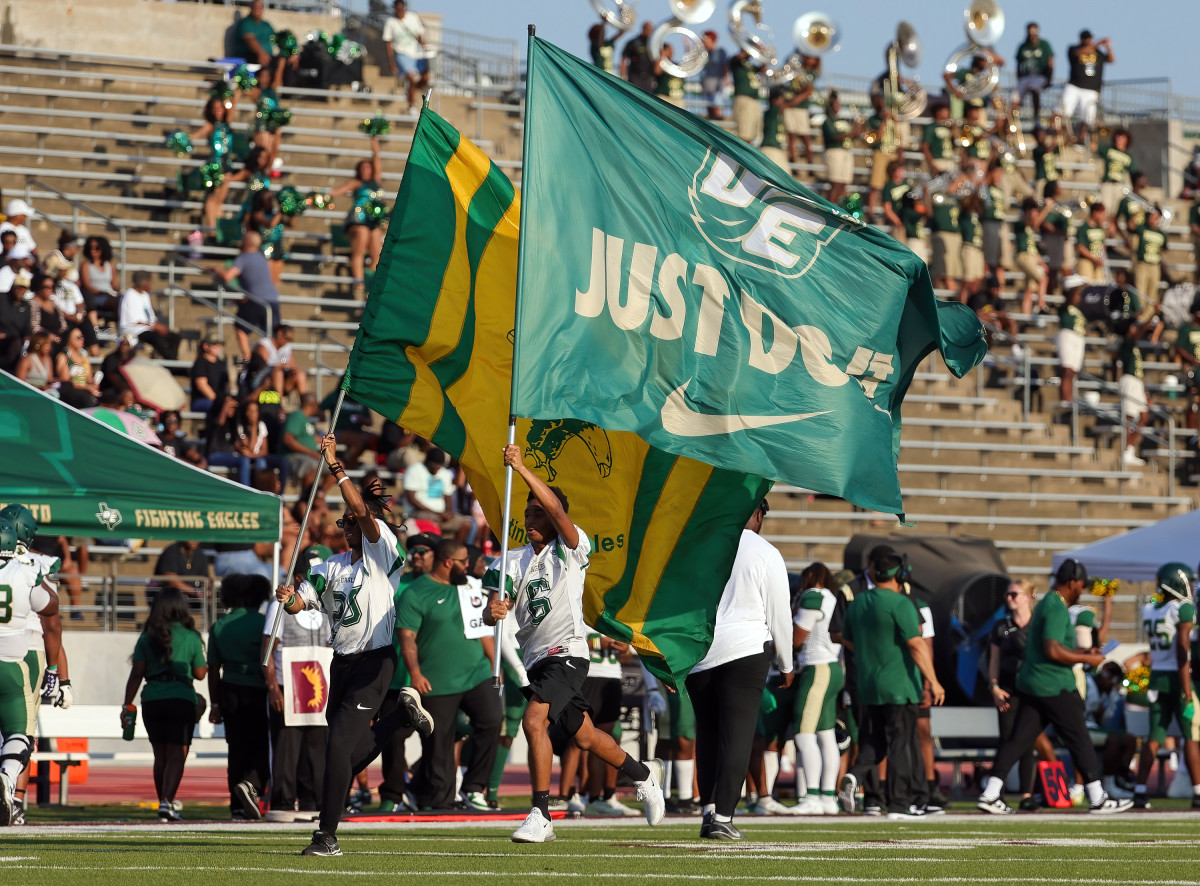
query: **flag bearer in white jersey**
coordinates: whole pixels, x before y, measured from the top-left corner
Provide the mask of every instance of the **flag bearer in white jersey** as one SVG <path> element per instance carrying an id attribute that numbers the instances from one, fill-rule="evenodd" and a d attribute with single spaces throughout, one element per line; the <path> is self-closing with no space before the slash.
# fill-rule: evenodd
<path id="1" fill-rule="evenodd" d="M 61 619 L 59 615 L 45 616 L 30 610 L 26 620 L 26 637 L 28 648 L 25 660 L 30 672 L 26 689 L 27 725 L 32 746 L 39 702 L 67 709 L 72 705 L 73 697 L 65 648 L 61 648 Z M 15 529 L 18 541 L 18 558 L 41 573 L 45 589 L 57 597 L 56 575 L 61 567 L 61 559 L 34 551 L 31 546 L 39 528 L 33 513 L 23 505 L 12 504 L 0 511 L 0 519 L 8 519 Z M 15 789 L 12 825 L 25 824 L 25 797 L 31 769 L 27 766 L 18 778 Z M 46 638 L 47 631 L 55 636 L 49 642 L 60 644 L 57 666 L 54 670 L 47 667 Z"/>
<path id="2" fill-rule="evenodd" d="M 18 777 L 28 764 L 31 752 L 26 695 L 29 677 L 25 656 L 28 650 L 25 629 L 29 612 L 52 616 L 58 613 L 58 599 L 43 584 L 41 574 L 33 565 L 18 558 L 18 543 L 15 528 L 6 520 L 0 520 L 0 827 L 12 824 L 15 785 Z M 48 660 L 57 665 L 59 650 L 58 634 L 47 634 Z"/>
<path id="3" fill-rule="evenodd" d="M 665 767 L 658 759 L 643 764 L 622 750 L 612 737 L 594 727 L 582 688 L 589 671 L 588 629 L 581 616 L 585 574 L 591 549 L 587 534 L 568 517 L 568 500 L 561 490 L 548 486 L 524 464 L 519 446 L 510 445 L 504 448 L 504 460 L 526 483 L 530 490 L 524 515 L 527 544 L 508 552 L 506 562 L 494 564 L 485 576 L 484 586 L 492 593 L 485 620 L 492 625 L 514 610 L 519 644 L 530 684 L 523 689 L 529 701 L 522 724 L 529 747 L 529 764 L 534 806 L 511 840 L 520 843 L 542 843 L 556 839 L 548 810 L 553 754 L 562 752 L 570 740 L 627 776 L 634 782 L 650 826 L 660 824 L 666 810 L 661 786 Z"/>
<path id="4" fill-rule="evenodd" d="M 831 639 L 831 627 L 837 605 L 836 597 L 830 589 L 833 583 L 832 575 L 823 563 L 818 562 L 810 565 L 801 575 L 802 591 L 793 621 L 793 646 L 797 652 L 795 666 L 799 676 L 795 712 L 796 733 L 795 742 L 809 791 L 796 808 L 796 814 L 836 815 L 840 809 L 836 793 L 840 754 L 835 733 L 837 700 L 844 685 L 844 672 L 839 660 L 841 647 Z"/>
<path id="5" fill-rule="evenodd" d="M 395 597 L 406 552 L 383 518 L 388 505 L 381 482 L 372 478 L 361 493 L 335 456 L 336 436 L 329 434 L 322 441 L 321 450 L 347 507 L 336 525 L 343 530 L 349 549 L 316 566 L 298 588 L 286 584 L 275 591 L 286 612 L 294 615 L 304 610 L 324 610 L 330 617 L 333 654 L 326 716 L 329 726 L 319 828 L 301 855 L 341 855 L 336 833 L 353 775 L 362 770 L 379 754 L 392 733 L 401 726 L 411 726 L 424 736 L 432 733 L 433 723 L 421 705 L 419 695 L 408 686 L 400 691 L 400 703 L 394 712 L 371 724 L 379 711 L 398 662 L 392 639 L 395 622 Z"/>
<path id="6" fill-rule="evenodd" d="M 1147 782 L 1161 745 L 1173 720 L 1178 722 L 1185 740 L 1184 755 L 1193 786 L 1193 808 L 1200 808 L 1200 720 L 1196 713 L 1189 655 L 1190 634 L 1195 620 L 1191 569 L 1183 563 L 1173 562 L 1160 567 L 1156 576 L 1156 593 L 1142 609 L 1143 628 L 1149 644 L 1151 674 L 1147 693 L 1150 699 L 1150 729 L 1148 740 L 1143 743 L 1134 798 L 1134 808 L 1151 808 L 1147 798 Z"/>

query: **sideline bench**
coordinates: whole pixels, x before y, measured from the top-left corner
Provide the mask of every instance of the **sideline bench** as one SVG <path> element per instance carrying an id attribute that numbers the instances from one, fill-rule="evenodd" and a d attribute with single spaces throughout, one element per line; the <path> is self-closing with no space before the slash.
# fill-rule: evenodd
<path id="1" fill-rule="evenodd" d="M 997 710 L 990 706 L 970 707 L 966 706 L 936 707 L 930 709 L 930 724 L 933 737 L 935 759 L 952 763 L 951 796 L 960 796 L 962 789 L 962 764 L 967 761 L 976 764 L 994 759 L 999 741 L 999 723 Z M 987 747 L 971 746 L 987 742 Z"/>

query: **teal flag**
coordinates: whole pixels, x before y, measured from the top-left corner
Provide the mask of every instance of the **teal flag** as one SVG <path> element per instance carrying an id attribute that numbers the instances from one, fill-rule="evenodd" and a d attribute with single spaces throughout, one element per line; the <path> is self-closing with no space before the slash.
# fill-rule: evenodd
<path id="1" fill-rule="evenodd" d="M 864 508 L 902 514 L 897 470 L 901 403 L 921 359 L 937 348 L 952 372 L 961 377 L 987 352 L 982 327 L 970 308 L 935 298 L 926 266 L 907 247 L 806 190 L 759 151 L 712 125 L 581 61 L 553 45 L 532 37 L 529 48 L 524 201 L 516 343 L 514 413 L 534 419 L 578 418 L 608 429 L 634 432 L 656 448 L 718 466 L 836 495 Z"/>

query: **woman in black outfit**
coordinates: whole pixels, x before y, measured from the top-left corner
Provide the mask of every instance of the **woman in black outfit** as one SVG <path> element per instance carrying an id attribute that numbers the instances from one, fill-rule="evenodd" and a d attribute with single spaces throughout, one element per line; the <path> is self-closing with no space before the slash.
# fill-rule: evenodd
<path id="1" fill-rule="evenodd" d="M 990 637 L 989 658 L 989 689 L 998 711 L 1001 744 L 1008 742 L 1017 718 L 1019 703 L 1015 690 L 1017 674 L 1024 654 L 1028 627 L 1032 614 L 1036 586 L 1030 581 L 1015 581 L 1009 587 L 1005 596 L 1006 615 L 994 628 Z M 1019 761 L 1019 785 L 1022 796 L 1019 809 L 1032 810 L 1038 808 L 1033 796 L 1036 773 L 1034 750 L 1030 750 Z M 1037 756 L 1044 760 L 1055 760 L 1053 746 L 1043 732 L 1035 744 Z"/>

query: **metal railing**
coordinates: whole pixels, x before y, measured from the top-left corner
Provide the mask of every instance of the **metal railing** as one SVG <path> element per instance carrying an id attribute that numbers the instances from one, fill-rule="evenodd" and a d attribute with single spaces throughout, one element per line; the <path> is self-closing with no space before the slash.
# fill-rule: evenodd
<path id="1" fill-rule="evenodd" d="M 187 298 L 194 303 L 213 311 L 218 325 L 222 327 L 228 323 L 252 333 L 269 336 L 275 324 L 275 308 L 269 301 L 244 291 L 230 292 L 219 278 L 209 275 L 206 268 L 182 256 L 174 255 L 168 260 L 167 271 L 168 282 L 166 292 L 168 299 L 168 315 L 170 328 L 175 329 L 175 298 L 177 294 Z M 204 273 L 206 279 L 211 280 L 218 296 L 215 301 L 183 287 L 177 280 L 177 268 L 181 265 Z M 243 297 L 265 308 L 267 319 L 267 329 L 262 329 L 236 315 L 236 310 L 226 309 L 226 301 L 231 300 L 235 303 Z"/>
<path id="2" fill-rule="evenodd" d="M 83 202 L 70 197 L 58 190 L 34 178 L 28 178 L 25 185 L 25 201 L 31 204 L 35 202 L 32 195 L 35 189 L 52 194 L 72 207 L 71 226 L 65 225 L 44 212 L 39 214 L 45 221 L 66 232 L 77 235 L 82 224 L 95 224 L 81 219 L 80 212 L 86 213 L 104 224 L 106 230 L 115 232 L 119 235 L 118 244 L 118 268 L 120 289 L 124 290 L 127 285 L 126 276 L 127 236 L 127 227 Z"/>
<path id="3" fill-rule="evenodd" d="M 206 631 L 221 614 L 219 595 L 220 580 L 209 576 L 123 576 L 119 573 L 124 558 L 114 556 L 105 565 L 107 570 L 102 574 L 60 573 L 57 577 L 67 588 L 67 593 L 60 594 L 67 619 L 75 619 L 77 612 L 85 622 L 92 616 L 98 621 L 98 629 L 107 632 L 140 630 L 149 610 L 148 602 L 156 587 L 174 581 L 193 587 L 198 583 L 200 587 L 193 598 L 189 593 L 191 610 L 198 630 Z M 76 604 L 67 602 L 72 584 L 86 582 L 87 591 L 80 594 L 94 593 L 93 602 Z"/>
<path id="4" fill-rule="evenodd" d="M 315 394 L 319 401 L 324 399 L 324 387 L 323 383 L 326 371 L 334 374 L 340 378 L 340 374 L 346 372 L 346 364 L 336 367 L 332 366 L 325 362 L 324 358 L 325 354 L 332 350 L 340 354 L 348 354 L 351 348 L 345 344 L 334 339 L 326 329 L 321 329 L 313 342 L 314 348 L 313 364 L 315 369 Z"/>

